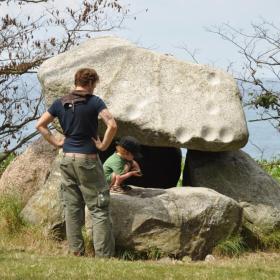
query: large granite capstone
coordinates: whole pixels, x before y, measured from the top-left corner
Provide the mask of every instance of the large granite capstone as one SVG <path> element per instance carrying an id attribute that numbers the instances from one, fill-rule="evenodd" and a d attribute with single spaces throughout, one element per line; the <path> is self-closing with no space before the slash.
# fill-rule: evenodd
<path id="1" fill-rule="evenodd" d="M 118 123 L 118 136 L 129 135 L 137 137 L 142 144 L 152 146 L 183 147 L 196 150 L 209 151 L 222 151 L 238 149 L 246 144 L 248 139 L 248 133 L 237 85 L 232 76 L 218 69 L 203 65 L 180 61 L 169 55 L 162 54 L 146 49 L 138 47 L 128 41 L 115 37 L 102 37 L 94 39 L 90 39 L 79 46 L 48 60 L 41 65 L 38 76 L 48 105 L 55 99 L 67 93 L 73 85 L 73 78 L 76 71 L 82 67 L 94 67 L 100 76 L 100 83 L 96 89 L 96 94 L 103 98 L 116 119 Z"/>

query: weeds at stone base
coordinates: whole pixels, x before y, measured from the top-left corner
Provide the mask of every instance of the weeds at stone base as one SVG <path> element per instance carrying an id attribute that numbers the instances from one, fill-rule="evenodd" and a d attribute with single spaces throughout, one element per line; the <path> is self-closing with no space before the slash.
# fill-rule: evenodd
<path id="1" fill-rule="evenodd" d="M 214 254 L 216 254 L 220 256 L 224 256 L 235 257 L 239 256 L 245 252 L 246 251 L 248 251 L 248 248 L 242 237 L 239 235 L 234 235 L 236 236 L 232 236 L 218 244 L 215 248 L 214 250 Z"/>
<path id="2" fill-rule="evenodd" d="M 276 251 L 280 249 L 280 229 L 275 230 L 269 229 L 271 228 L 264 229 L 260 229 L 256 226 L 252 227 L 245 224 L 245 226 L 243 226 L 242 233 L 243 238 L 248 246 L 250 248 L 255 250 L 270 251 Z"/>
<path id="3" fill-rule="evenodd" d="M 130 249 L 117 247 L 116 250 L 116 257 L 122 260 L 130 261 L 143 260 L 147 260 L 147 254 Z"/>
<path id="4" fill-rule="evenodd" d="M 17 196 L 11 195 L 5 195 L 0 198 L 0 248 L 5 248 L 5 250 L 11 250 L 15 251 L 45 253 L 53 255 L 61 254 L 64 255 L 69 253 L 65 241 L 57 240 L 54 238 L 47 237 L 40 226 L 33 226 L 29 225 L 25 222 L 20 214 L 23 208 L 23 204 Z M 149 259 L 156 260 L 164 256 L 157 247 L 152 247 L 145 252 L 138 252 L 133 250 L 117 248 L 117 258 L 124 260 L 147 260 Z M 94 250 L 92 240 L 86 233 L 84 228 L 83 233 L 85 242 L 86 254 L 88 256 L 94 256 Z"/>
<path id="5" fill-rule="evenodd" d="M 16 156 L 14 153 L 11 153 L 5 160 L 0 163 L 0 178 L 1 176 L 7 167 Z M 0 160 L 1 158 L 1 152 L 0 154 Z"/>
<path id="6" fill-rule="evenodd" d="M 65 254 L 66 248 L 65 242 L 58 242 L 47 238 L 42 234 L 42 230 L 38 227 L 31 227 L 26 224 L 20 215 L 23 205 L 18 197 L 9 195 L 0 197 L 0 230 L 1 234 L 0 241 L 4 247 L 19 248 L 22 250 L 42 252 L 51 252 L 55 254 Z M 233 257 L 239 256 L 249 251 L 259 250 L 264 251 L 274 251 L 280 249 L 280 230 L 276 231 L 269 231 L 264 232 L 256 228 L 255 228 L 250 232 L 254 237 L 255 244 L 248 243 L 248 237 L 243 231 L 242 235 L 233 236 L 217 245 L 213 253 L 217 255 Z M 146 252 L 138 252 L 131 249 L 117 248 L 117 256 L 119 259 L 132 261 L 137 260 L 146 260 L 151 259 L 156 260 L 165 256 L 156 248 L 151 248 Z M 280 181 L 280 159 L 269 162 L 265 160 L 258 162 L 263 169 L 276 179 Z M 85 245 L 88 256 L 94 256 L 94 251 L 91 239 L 84 235 L 85 239 Z M 0 171 L 0 177 L 2 172 L 6 168 L 13 158 L 12 154 L 5 162 L 1 164 Z"/>
<path id="7" fill-rule="evenodd" d="M 218 244 L 214 249 L 213 253 L 220 256 L 237 257 L 247 252 L 266 251 L 270 251 L 274 252 L 279 251 L 280 247 L 280 230 L 263 231 L 255 227 L 253 231 L 250 232 L 250 237 L 247 236 L 243 227 L 242 234 L 234 235 L 223 241 Z"/>
<path id="8" fill-rule="evenodd" d="M 58 254 L 68 254 L 67 246 L 65 241 L 57 241 L 45 236 L 42 229 L 38 226 L 31 226 L 25 223 L 20 214 L 23 206 L 21 202 L 16 196 L 5 195 L 0 198 L 0 242 L 2 248 L 18 248 L 24 251 L 45 252 L 57 255 Z M 257 250 L 268 251 L 276 251 L 280 249 L 280 230 L 276 231 L 269 231 L 263 232 L 256 228 L 251 231 L 257 241 L 255 247 L 248 243 L 245 234 L 233 236 L 222 242 L 214 249 L 213 253 L 218 256 L 225 256 L 234 257 L 242 255 L 245 252 Z M 146 252 L 141 252 L 126 248 L 116 248 L 117 258 L 124 260 L 134 261 L 137 260 L 157 260 L 166 256 L 157 247 L 150 247 Z M 94 256 L 94 249 L 92 243 L 92 239 L 87 236 L 84 230 L 84 235 L 86 251 L 86 256 Z"/>
<path id="9" fill-rule="evenodd" d="M 65 247 L 63 242 L 58 242 L 49 238 L 45 236 L 43 231 L 40 226 L 33 226 L 29 225 L 25 222 L 20 214 L 23 208 L 23 204 L 17 196 L 8 194 L 0 196 L 0 248 L 4 248 L 6 252 L 7 251 L 24 251 L 42 253 L 47 253 L 62 254 L 61 248 Z"/>
<path id="10" fill-rule="evenodd" d="M 123 248 L 119 246 L 116 246 L 116 258 L 120 259 L 121 260 L 131 261 L 144 260 L 157 260 L 165 256 L 161 251 L 161 250 L 156 247 L 151 247 L 147 249 L 149 250 L 143 251 L 137 251 L 131 248 L 131 249 L 127 248 Z M 87 235 L 85 229 L 83 231 L 83 237 L 85 242 L 85 246 L 86 256 L 93 256 L 95 255 L 92 238 Z"/>
<path id="11" fill-rule="evenodd" d="M 262 243 L 263 241 L 264 249 L 280 249 L 280 230 L 269 233 L 263 234 L 261 237 Z"/>
<path id="12" fill-rule="evenodd" d="M 0 230 L 2 233 L 11 234 L 15 234 L 21 231 L 22 228 L 24 227 L 25 223 L 23 219 L 20 214 L 21 211 L 23 207 L 21 200 L 16 196 L 7 194 L 6 195 L 2 195 L 0 198 Z"/>
<path id="13" fill-rule="evenodd" d="M 165 255 L 160 249 L 156 247 L 152 247 L 148 248 L 148 250 L 140 252 L 132 249 L 117 247 L 116 250 L 116 257 L 122 260 L 132 261 L 141 260 L 157 260 L 165 256 Z"/>

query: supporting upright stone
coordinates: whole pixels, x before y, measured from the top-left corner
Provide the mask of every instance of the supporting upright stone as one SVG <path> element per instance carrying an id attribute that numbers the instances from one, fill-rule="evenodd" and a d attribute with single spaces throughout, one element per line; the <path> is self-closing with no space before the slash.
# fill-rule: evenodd
<path id="1" fill-rule="evenodd" d="M 218 192 L 234 199 L 242 206 L 245 211 L 245 217 L 248 222 L 264 230 L 280 229 L 280 187 L 279 183 L 266 173 L 249 155 L 242 151 L 222 152 L 217 153 L 188 150 L 183 177 L 183 185 L 189 185 L 195 187 L 205 187 L 213 189 Z"/>

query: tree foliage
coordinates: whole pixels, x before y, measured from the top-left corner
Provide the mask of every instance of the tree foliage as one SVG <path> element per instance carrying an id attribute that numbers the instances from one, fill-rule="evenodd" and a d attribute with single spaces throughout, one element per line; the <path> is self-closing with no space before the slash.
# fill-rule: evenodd
<path id="1" fill-rule="evenodd" d="M 233 73 L 236 78 L 244 89 L 249 92 L 249 97 L 245 99 L 245 105 L 250 105 L 257 109 L 259 113 L 259 118 L 253 121 L 267 120 L 271 121 L 272 125 L 278 129 L 280 128 L 280 28 L 274 24 L 263 19 L 262 21 L 256 24 L 251 24 L 251 31 L 247 32 L 236 28 L 228 24 L 224 24 L 220 26 L 207 29 L 209 31 L 218 35 L 218 36 L 234 45 L 243 58 L 242 70 L 237 73 Z"/>
<path id="2" fill-rule="evenodd" d="M 37 67 L 45 60 L 60 53 L 64 52 L 86 39 L 95 36 L 97 32 L 110 31 L 121 26 L 128 12 L 127 8 L 117 0 L 82 0 L 70 1 L 63 8 L 60 0 L 25 0 L 20 1 L 12 0 L 0 0 L 0 151 L 5 151 L 7 155 L 20 147 L 36 134 L 36 132 L 26 133 L 26 126 L 39 117 L 42 109 L 42 97 L 38 94 L 39 88 L 33 88 L 32 80 L 36 80 Z"/>

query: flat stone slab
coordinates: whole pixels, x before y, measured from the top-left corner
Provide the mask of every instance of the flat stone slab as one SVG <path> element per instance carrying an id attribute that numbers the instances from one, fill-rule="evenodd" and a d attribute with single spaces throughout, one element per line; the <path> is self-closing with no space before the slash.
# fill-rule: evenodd
<path id="1" fill-rule="evenodd" d="M 93 67 L 100 76 L 100 82 L 95 91 L 105 101 L 118 123 L 118 136 L 129 135 L 137 137 L 142 144 L 153 146 L 167 146 L 206 151 L 222 151 L 239 149 L 247 143 L 248 137 L 248 132 L 237 84 L 231 75 L 218 69 L 203 65 L 180 61 L 169 55 L 162 54 L 146 49 L 138 47 L 128 41 L 115 37 L 102 37 L 94 39 L 90 39 L 79 46 L 46 61 L 40 67 L 38 76 L 48 105 L 55 99 L 67 93 L 73 85 L 74 74 L 80 67 Z"/>

